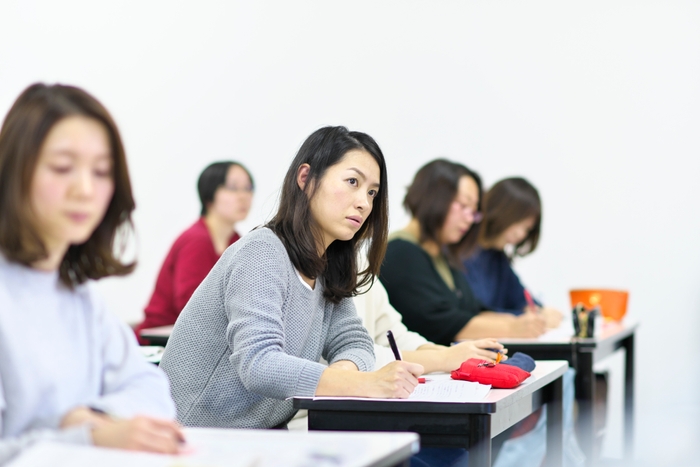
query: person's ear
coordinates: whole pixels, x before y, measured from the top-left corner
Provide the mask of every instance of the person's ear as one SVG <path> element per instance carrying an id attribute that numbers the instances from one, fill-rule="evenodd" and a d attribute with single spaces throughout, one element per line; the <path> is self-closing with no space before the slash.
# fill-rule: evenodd
<path id="1" fill-rule="evenodd" d="M 300 187 L 302 191 L 305 189 L 307 183 L 308 177 L 310 170 L 310 164 L 304 163 L 298 168 L 297 175 L 297 183 L 299 187 Z"/>

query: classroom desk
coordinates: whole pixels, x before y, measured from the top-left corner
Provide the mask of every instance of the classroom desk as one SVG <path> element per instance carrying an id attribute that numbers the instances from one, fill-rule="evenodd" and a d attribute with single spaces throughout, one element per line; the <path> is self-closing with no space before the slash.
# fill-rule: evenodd
<path id="1" fill-rule="evenodd" d="M 156 327 L 154 328 L 143 329 L 139 332 L 141 337 L 148 340 L 152 346 L 165 346 L 172 332 L 174 325 L 169 325 L 167 326 Z"/>
<path id="2" fill-rule="evenodd" d="M 189 453 L 179 456 L 170 456 L 109 449 L 55 442 L 39 443 L 26 451 L 7 467 L 67 467 L 100 465 L 104 467 L 128 465 L 132 467 L 225 467 L 305 467 L 310 466 L 331 467 L 381 467 L 408 466 L 410 457 L 419 449 L 418 435 L 411 433 L 306 433 L 281 430 L 244 430 L 200 428 L 184 428 L 185 436 L 188 441 Z"/>
<path id="3" fill-rule="evenodd" d="M 548 466 L 562 466 L 562 376 L 569 366 L 563 361 L 539 361 L 531 377 L 516 389 L 492 389 L 483 401 L 468 403 L 439 403 L 431 402 L 359 400 L 315 400 L 311 398 L 294 398 L 294 408 L 308 410 L 308 430 L 387 431 L 408 431 L 418 433 L 421 437 L 421 445 L 428 447 L 453 447 L 466 448 L 469 452 L 469 467 L 485 467 L 491 465 L 491 439 L 544 405 L 548 403 L 547 434 L 548 455 L 545 461 Z"/>
<path id="4" fill-rule="evenodd" d="M 595 395 L 595 379 L 593 367 L 595 363 L 609 356 L 620 348 L 626 349 L 625 364 L 624 418 L 623 422 L 624 436 L 624 458 L 630 461 L 633 457 L 634 439 L 634 338 L 638 323 L 621 323 L 611 322 L 603 325 L 598 336 L 591 338 L 578 338 L 568 337 L 555 332 L 537 339 L 521 339 L 507 338 L 498 340 L 508 348 L 510 356 L 518 351 L 526 353 L 538 360 L 566 360 L 576 371 L 575 395 L 579 408 L 577 427 L 578 440 L 587 459 L 588 465 L 593 465 L 598 458 L 598 454 L 595 450 L 595 429 L 593 404 Z"/>
<path id="5" fill-rule="evenodd" d="M 153 364 L 157 366 L 159 365 L 164 351 L 164 347 L 160 346 L 140 346 L 139 349 L 142 355 L 146 361 Z"/>

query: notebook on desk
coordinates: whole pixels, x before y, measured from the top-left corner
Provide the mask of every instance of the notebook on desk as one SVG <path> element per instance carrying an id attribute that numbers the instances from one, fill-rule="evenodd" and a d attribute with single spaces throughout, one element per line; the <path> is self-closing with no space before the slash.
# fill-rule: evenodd
<path id="1" fill-rule="evenodd" d="M 482 401 L 489 393 L 491 386 L 472 382 L 453 380 L 448 374 L 426 375 L 426 382 L 417 386 L 412 394 L 406 399 L 386 399 L 372 398 L 371 400 L 381 401 L 402 402 L 474 403 Z M 313 400 L 368 400 L 368 398 L 354 397 L 312 397 Z"/>

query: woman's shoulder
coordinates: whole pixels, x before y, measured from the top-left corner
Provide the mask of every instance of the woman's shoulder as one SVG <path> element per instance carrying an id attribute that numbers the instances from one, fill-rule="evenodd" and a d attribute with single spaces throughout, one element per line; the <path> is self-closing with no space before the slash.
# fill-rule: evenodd
<path id="1" fill-rule="evenodd" d="M 199 218 L 195 223 L 191 225 L 178 236 L 173 245 L 174 247 L 194 242 L 199 242 L 206 241 L 211 243 L 211 237 L 203 218 Z"/>
<path id="2" fill-rule="evenodd" d="M 402 258 L 406 259 L 411 258 L 428 258 L 428 256 L 421 246 L 411 240 L 396 236 L 390 239 L 387 245 L 387 250 L 386 255 L 390 257 Z"/>
<path id="3" fill-rule="evenodd" d="M 495 263 L 509 263 L 507 255 L 501 250 L 487 248 L 477 247 L 471 255 L 464 261 L 465 265 L 477 266 L 488 265 Z"/>
<path id="4" fill-rule="evenodd" d="M 261 226 L 249 232 L 241 237 L 238 241 L 233 244 L 233 247 L 238 247 L 239 249 L 247 245 L 254 245 L 275 250 L 286 251 L 281 240 L 269 227 Z"/>
<path id="5" fill-rule="evenodd" d="M 222 260 L 235 262 L 242 257 L 256 262 L 261 265 L 275 264 L 279 267 L 289 261 L 288 255 L 282 242 L 276 234 L 270 229 L 266 227 L 260 227 L 244 235 L 227 249 L 222 256 Z"/>

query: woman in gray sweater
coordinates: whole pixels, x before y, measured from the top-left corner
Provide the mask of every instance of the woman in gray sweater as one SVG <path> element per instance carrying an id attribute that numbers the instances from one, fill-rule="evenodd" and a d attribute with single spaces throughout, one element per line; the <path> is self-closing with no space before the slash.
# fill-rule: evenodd
<path id="1" fill-rule="evenodd" d="M 285 177 L 278 212 L 266 226 L 253 231 L 229 247 L 193 295 L 176 322 L 160 366 L 169 376 L 180 422 L 189 426 L 268 428 L 284 426 L 294 413 L 290 396 L 312 396 L 409 397 L 424 369 L 418 364 L 394 362 L 373 373 L 373 342 L 361 322 L 350 299 L 359 289 L 371 283 L 378 272 L 385 251 L 388 221 L 387 178 L 383 154 L 371 136 L 341 127 L 328 127 L 317 130 L 304 142 Z M 357 274 L 356 258 L 361 249 L 368 252 L 368 267 Z M 330 363 L 329 367 L 318 363 L 321 357 Z"/>

